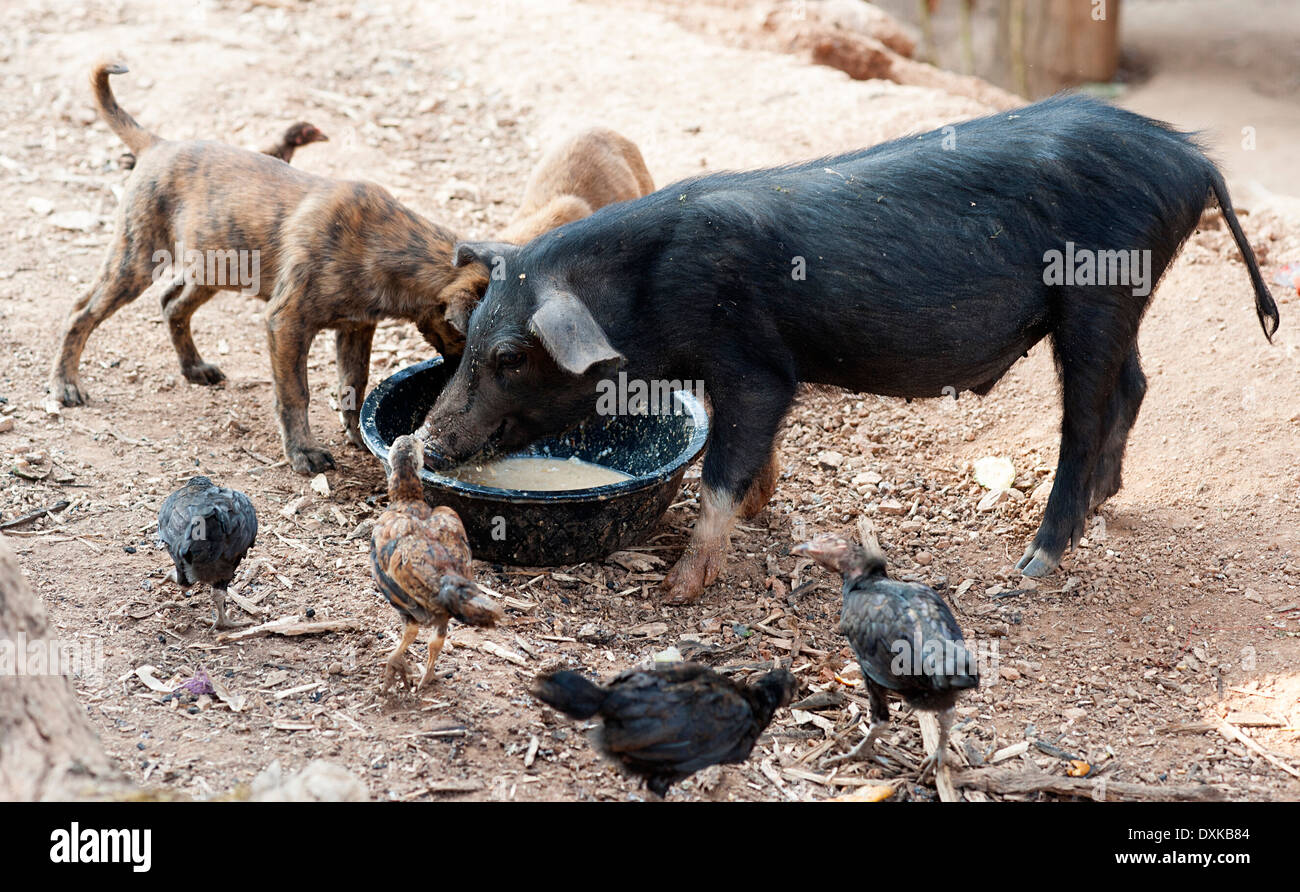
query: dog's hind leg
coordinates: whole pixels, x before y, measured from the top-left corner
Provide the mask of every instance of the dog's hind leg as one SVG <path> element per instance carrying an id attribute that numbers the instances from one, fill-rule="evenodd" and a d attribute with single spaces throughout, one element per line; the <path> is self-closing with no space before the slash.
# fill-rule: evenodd
<path id="1" fill-rule="evenodd" d="M 219 289 L 188 282 L 177 281 L 172 283 L 162 297 L 163 314 L 168 326 L 170 336 L 179 359 L 183 375 L 189 382 L 205 385 L 215 385 L 225 380 L 225 376 L 218 367 L 203 361 L 193 340 L 190 323 L 193 313 L 216 294 Z"/>
<path id="2" fill-rule="evenodd" d="M 337 329 L 336 334 L 336 352 L 339 387 L 338 398 L 340 417 L 346 436 L 351 443 L 359 448 L 365 448 L 359 429 L 360 408 L 367 387 L 372 341 L 376 326 L 371 324 Z"/>
<path id="3" fill-rule="evenodd" d="M 1090 483 L 1090 511 L 1095 511 L 1122 487 L 1122 463 L 1129 433 L 1138 415 L 1147 387 L 1147 382 L 1141 368 L 1135 345 L 1125 359 L 1115 388 L 1107 404 L 1105 437 Z"/>
<path id="4" fill-rule="evenodd" d="M 78 406 L 86 403 L 86 394 L 79 381 L 79 364 L 86 342 L 95 329 L 119 309 L 143 293 L 151 284 L 151 269 L 145 262 L 134 262 L 127 248 L 120 224 L 113 243 L 94 284 L 75 303 L 65 325 L 60 351 L 53 365 L 47 387 L 52 396 L 67 406 Z"/>

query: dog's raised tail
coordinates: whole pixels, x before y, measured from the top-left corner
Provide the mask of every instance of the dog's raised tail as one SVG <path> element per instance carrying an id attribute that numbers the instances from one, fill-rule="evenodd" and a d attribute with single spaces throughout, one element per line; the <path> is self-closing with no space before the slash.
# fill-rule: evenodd
<path id="1" fill-rule="evenodd" d="M 160 140 L 160 138 L 141 127 L 133 117 L 120 108 L 109 85 L 109 75 L 126 73 L 128 69 L 124 64 L 113 62 L 100 62 L 93 70 L 91 80 L 96 104 L 100 114 L 111 128 L 137 157 Z"/>

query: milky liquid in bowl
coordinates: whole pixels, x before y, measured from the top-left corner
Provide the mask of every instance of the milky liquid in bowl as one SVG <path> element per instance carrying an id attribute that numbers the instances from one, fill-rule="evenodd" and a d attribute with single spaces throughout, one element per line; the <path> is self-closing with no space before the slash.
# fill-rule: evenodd
<path id="1" fill-rule="evenodd" d="M 607 485 L 633 479 L 630 475 L 614 469 L 574 458 L 560 459 L 542 456 L 513 456 L 482 464 L 469 464 L 458 466 L 445 475 L 467 483 L 500 489 L 538 491 L 557 491 L 578 490 Z"/>

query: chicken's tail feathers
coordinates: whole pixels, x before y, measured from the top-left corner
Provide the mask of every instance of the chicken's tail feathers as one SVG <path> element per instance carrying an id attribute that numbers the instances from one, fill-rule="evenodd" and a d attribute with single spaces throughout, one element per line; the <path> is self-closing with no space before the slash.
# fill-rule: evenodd
<path id="1" fill-rule="evenodd" d="M 439 602 L 453 617 L 468 625 L 487 627 L 493 626 L 501 619 L 503 612 L 499 605 L 487 597 L 473 581 L 454 573 L 443 574 L 438 595 Z"/>
<path id="2" fill-rule="evenodd" d="M 135 119 L 118 105 L 109 83 L 110 75 L 127 73 L 128 69 L 124 64 L 113 62 L 101 62 L 95 66 L 90 77 L 95 102 L 101 116 L 118 137 L 125 143 L 138 158 L 144 151 L 156 143 L 161 141 L 159 137 L 142 128 Z"/>
<path id="3" fill-rule="evenodd" d="M 534 696 L 556 709 L 575 719 L 589 719 L 599 711 L 607 695 L 607 691 L 577 672 L 564 670 L 537 677 L 533 690 Z"/>
<path id="4" fill-rule="evenodd" d="M 944 657 L 945 663 L 941 677 L 944 687 L 955 690 L 976 689 L 980 682 L 977 657 L 960 642 L 950 642 L 948 650 Z"/>

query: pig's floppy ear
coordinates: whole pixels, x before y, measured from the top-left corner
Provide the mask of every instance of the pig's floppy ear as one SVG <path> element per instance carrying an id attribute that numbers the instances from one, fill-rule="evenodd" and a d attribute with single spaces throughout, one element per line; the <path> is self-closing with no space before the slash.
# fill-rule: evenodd
<path id="1" fill-rule="evenodd" d="M 464 242 L 456 245 L 453 257 L 453 267 L 460 268 L 476 262 L 481 264 L 491 270 L 495 269 L 494 258 L 508 258 L 514 255 L 519 249 L 518 245 L 502 242 Z"/>
<path id="2" fill-rule="evenodd" d="M 572 375 L 583 375 L 600 362 L 624 361 L 624 356 L 612 346 L 586 306 L 574 294 L 556 290 L 548 290 L 542 294 L 539 306 L 530 320 L 530 328 L 538 336 L 546 350 L 561 368 Z"/>

